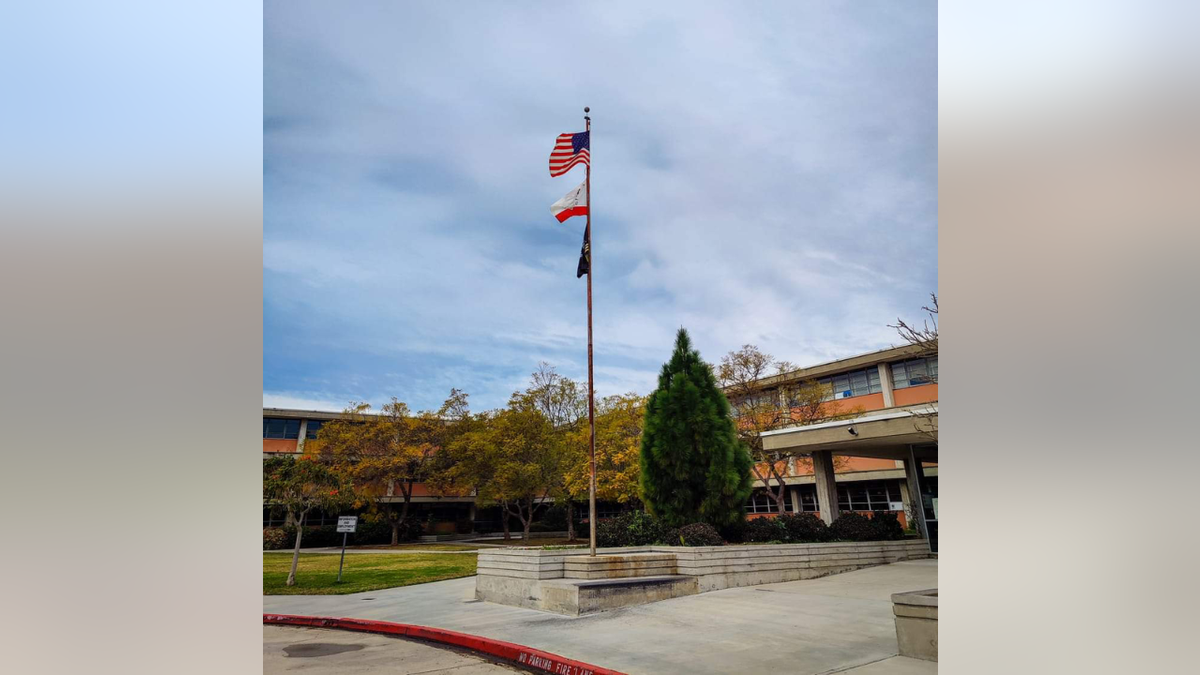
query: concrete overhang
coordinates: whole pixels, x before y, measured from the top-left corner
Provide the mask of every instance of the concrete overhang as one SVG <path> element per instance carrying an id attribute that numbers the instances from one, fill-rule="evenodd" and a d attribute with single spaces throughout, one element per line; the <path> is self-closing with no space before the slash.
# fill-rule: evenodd
<path id="1" fill-rule="evenodd" d="M 925 430 L 932 426 L 936 430 L 938 409 L 936 404 L 922 404 L 903 408 L 886 409 L 849 419 L 769 431 L 761 434 L 764 450 L 779 450 L 794 454 L 803 455 L 826 450 L 838 455 L 900 459 L 907 458 L 910 446 L 930 446 L 936 442 Z M 936 444 L 931 453 L 923 447 L 918 454 L 919 459 L 936 462 Z"/>

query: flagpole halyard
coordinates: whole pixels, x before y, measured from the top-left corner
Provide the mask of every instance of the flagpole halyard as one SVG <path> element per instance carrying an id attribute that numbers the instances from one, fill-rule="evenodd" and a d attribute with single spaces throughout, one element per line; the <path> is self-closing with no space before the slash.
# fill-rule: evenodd
<path id="1" fill-rule="evenodd" d="M 587 222 L 585 232 L 585 238 L 587 245 L 588 270 L 587 275 L 587 319 L 588 341 L 587 349 L 588 361 L 588 401 L 590 469 L 589 501 L 590 556 L 596 556 L 596 475 L 595 452 L 595 422 L 594 399 L 593 364 L 592 296 L 592 273 L 594 265 L 590 236 L 592 205 L 590 194 L 590 175 L 591 171 L 590 152 L 590 107 L 584 107 L 586 130 L 588 137 L 589 160 L 586 165 L 586 176 Z"/>

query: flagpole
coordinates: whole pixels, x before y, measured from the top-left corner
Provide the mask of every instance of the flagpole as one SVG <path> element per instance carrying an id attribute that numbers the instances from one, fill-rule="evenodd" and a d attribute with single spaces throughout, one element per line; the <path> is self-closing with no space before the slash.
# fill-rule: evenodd
<path id="1" fill-rule="evenodd" d="M 590 193 L 591 154 L 590 141 L 590 107 L 584 107 L 588 143 L 589 159 L 586 165 L 586 202 L 588 207 L 585 237 L 588 243 L 587 303 L 588 357 L 588 400 L 590 471 L 589 499 L 590 555 L 596 556 L 596 475 L 595 452 L 595 423 L 593 369 L 592 290 L 592 278 L 594 267 L 594 258 L 590 238 L 591 216 L 593 208 Z"/>

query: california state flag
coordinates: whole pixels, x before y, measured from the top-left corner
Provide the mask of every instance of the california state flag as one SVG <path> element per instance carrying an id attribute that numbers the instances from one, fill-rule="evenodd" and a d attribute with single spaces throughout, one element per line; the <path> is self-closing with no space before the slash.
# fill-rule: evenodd
<path id="1" fill-rule="evenodd" d="M 559 222 L 565 222 L 568 218 L 579 215 L 588 215 L 587 197 L 585 188 L 585 184 L 581 184 L 551 206 L 551 212 Z"/>

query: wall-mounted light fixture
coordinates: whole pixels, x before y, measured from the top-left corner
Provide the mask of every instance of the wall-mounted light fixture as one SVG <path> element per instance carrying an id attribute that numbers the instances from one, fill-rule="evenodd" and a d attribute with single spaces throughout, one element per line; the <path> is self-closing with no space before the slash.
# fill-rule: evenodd
<path id="1" fill-rule="evenodd" d="M 848 429 L 849 434 L 853 436 L 858 436 L 858 433 L 856 429 L 852 426 Z"/>

